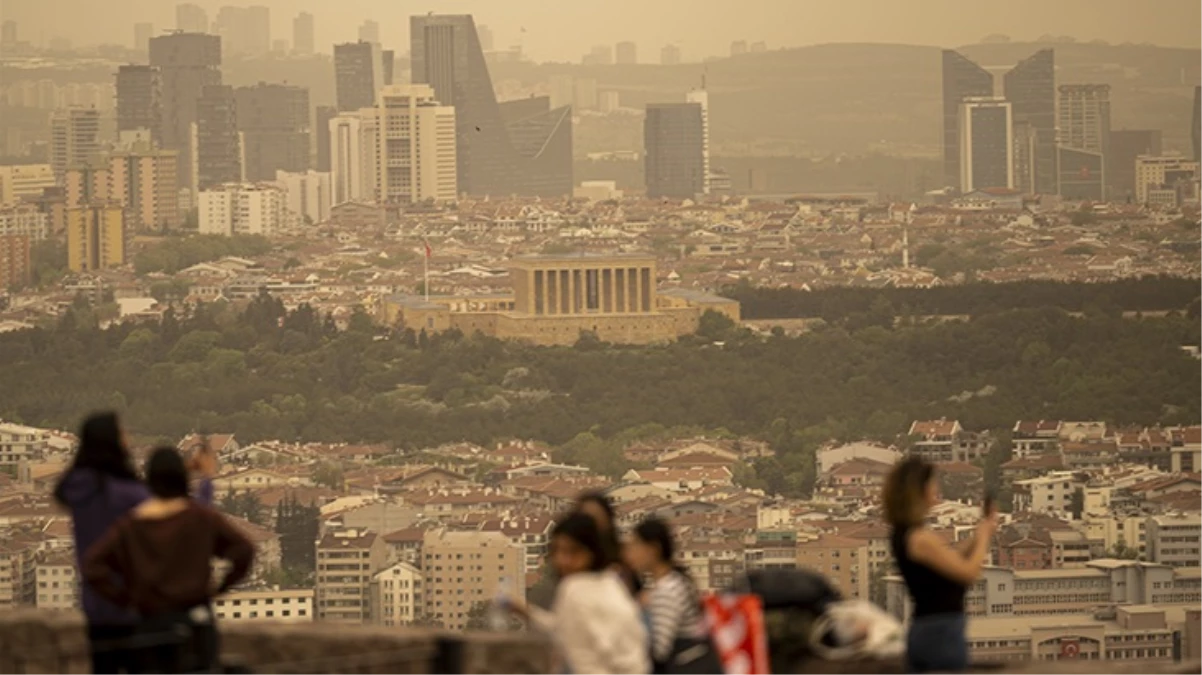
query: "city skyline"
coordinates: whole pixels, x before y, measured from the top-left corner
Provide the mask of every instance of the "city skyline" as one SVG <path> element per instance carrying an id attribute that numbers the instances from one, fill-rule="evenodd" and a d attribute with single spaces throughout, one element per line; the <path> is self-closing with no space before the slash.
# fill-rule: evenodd
<path id="1" fill-rule="evenodd" d="M 591 45 L 636 42 L 641 62 L 651 62 L 665 44 L 678 44 L 686 61 L 729 54 L 731 41 L 765 42 L 770 49 L 848 42 L 912 44 L 951 48 L 976 43 L 990 34 L 1004 34 L 1019 42 L 1032 42 L 1045 35 L 1073 37 L 1081 42 L 1103 40 L 1113 43 L 1150 43 L 1168 47 L 1198 48 L 1199 36 L 1195 28 L 1202 18 L 1198 4 L 1182 0 L 1164 0 L 1161 11 L 1136 22 L 1128 21 L 1122 0 L 1072 0 L 1051 6 L 1029 0 L 993 7 L 986 5 L 965 14 L 950 0 L 929 0 L 901 5 L 864 0 L 856 2 L 760 0 L 760 11 L 750 12 L 709 0 L 689 4 L 690 13 L 708 17 L 691 25 L 680 21 L 681 2 L 662 1 L 653 4 L 591 0 L 549 7 L 522 0 L 504 3 L 504 9 L 484 0 L 452 0 L 386 8 L 363 0 L 346 0 L 334 12 L 312 0 L 274 0 L 240 5 L 213 0 L 197 2 L 215 22 L 220 6 L 269 6 L 271 38 L 292 41 L 294 17 L 305 11 L 316 18 L 315 48 L 328 54 L 333 43 L 356 40 L 365 19 L 379 23 L 381 42 L 387 46 L 405 46 L 409 41 L 407 16 L 428 13 L 470 13 L 494 32 L 498 50 L 519 44 L 533 60 L 578 62 Z M 153 23 L 156 35 L 175 26 L 175 4 L 143 0 L 126 0 L 119 8 L 94 6 L 81 0 L 7 0 L 0 19 L 17 21 L 23 39 L 41 45 L 58 36 L 78 44 L 132 44 L 134 23 Z M 955 16 L 957 20 L 929 21 L 929 16 Z M 1030 12 L 1038 12 L 1040 22 L 1029 22 Z"/>

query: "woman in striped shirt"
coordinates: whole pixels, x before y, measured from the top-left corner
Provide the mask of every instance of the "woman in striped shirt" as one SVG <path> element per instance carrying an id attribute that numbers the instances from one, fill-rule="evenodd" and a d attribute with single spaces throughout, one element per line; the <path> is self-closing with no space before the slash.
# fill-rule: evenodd
<path id="1" fill-rule="evenodd" d="M 636 527 L 626 549 L 628 560 L 635 570 L 650 577 L 653 584 L 644 595 L 644 603 L 650 618 L 650 652 L 656 673 L 722 673 L 721 663 L 710 641 L 698 592 L 691 578 L 674 561 L 674 542 L 669 526 L 658 518 L 648 518 Z"/>

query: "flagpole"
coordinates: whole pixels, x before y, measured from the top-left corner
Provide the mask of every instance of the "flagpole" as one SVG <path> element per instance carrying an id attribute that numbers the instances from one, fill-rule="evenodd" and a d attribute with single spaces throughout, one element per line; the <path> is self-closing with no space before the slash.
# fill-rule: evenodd
<path id="1" fill-rule="evenodd" d="M 429 244 L 423 240 L 424 248 L 424 254 L 423 258 L 424 278 L 423 284 L 424 290 L 424 299 L 427 304 L 430 298 L 430 292 L 428 276 L 429 269 L 428 269 L 430 254 Z"/>

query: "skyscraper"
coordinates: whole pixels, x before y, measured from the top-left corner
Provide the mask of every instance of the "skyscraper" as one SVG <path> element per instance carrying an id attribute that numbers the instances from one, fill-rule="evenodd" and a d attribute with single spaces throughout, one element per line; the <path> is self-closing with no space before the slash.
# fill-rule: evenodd
<path id="1" fill-rule="evenodd" d="M 561 196 L 572 193 L 572 144 L 570 107 L 551 109 L 548 98 L 498 103 L 471 15 L 423 15 L 410 18 L 412 82 L 432 85 L 435 100 L 455 108 L 457 132 L 458 188 L 460 192 L 475 195 Z"/>
<path id="2" fill-rule="evenodd" d="M 385 203 L 407 203 L 427 200 L 450 201 L 456 199 L 456 139 L 455 108 L 435 102 L 433 88 L 425 84 L 388 86 L 383 89 L 376 115 L 379 135 L 376 177 L 376 193 L 378 201 Z"/>
<path id="3" fill-rule="evenodd" d="M 126 237 L 122 207 L 118 204 L 91 204 L 67 208 L 66 215 L 68 266 L 71 271 L 79 273 L 110 268 L 124 264 L 125 260 Z"/>
<path id="4" fill-rule="evenodd" d="M 959 116 L 963 99 L 967 97 L 978 97 L 991 96 L 993 92 L 993 78 L 990 73 L 956 51 L 945 49 L 942 53 L 942 75 L 944 182 L 963 191 L 960 164 L 961 154 L 959 145 L 960 133 L 960 125 Z"/>
<path id="5" fill-rule="evenodd" d="M 243 159 L 237 121 L 237 103 L 234 89 L 227 85 L 211 85 L 205 87 L 197 103 L 197 118 L 194 143 L 196 190 L 205 190 L 224 183 L 239 182 L 243 180 Z"/>
<path id="6" fill-rule="evenodd" d="M 331 168 L 331 149 L 330 122 L 338 113 L 338 109 L 334 106 L 318 106 L 315 111 L 317 158 L 317 172 L 329 172 Z"/>
<path id="7" fill-rule="evenodd" d="M 176 5 L 176 29 L 186 33 L 207 33 L 210 27 L 207 12 L 201 7 L 197 5 L 189 3 L 185 3 Z"/>
<path id="8" fill-rule="evenodd" d="M 143 53 L 148 53 L 149 49 L 149 40 L 153 37 L 154 29 L 153 24 L 144 22 L 134 23 L 134 50 Z"/>
<path id="9" fill-rule="evenodd" d="M 376 94 L 383 85 L 383 78 L 380 49 L 378 45 L 365 41 L 354 43 L 339 44 L 334 46 L 336 97 L 339 111 L 346 112 L 374 106 Z"/>
<path id="10" fill-rule="evenodd" d="M 293 52 L 298 55 L 309 55 L 314 53 L 315 38 L 314 37 L 315 27 L 313 15 L 307 12 L 301 12 L 293 19 Z"/>
<path id="11" fill-rule="evenodd" d="M 1193 149 L 1193 157 L 1196 162 L 1202 161 L 1202 86 L 1195 86 L 1192 122 L 1191 137 Z"/>
<path id="12" fill-rule="evenodd" d="M 672 44 L 667 44 L 661 50 L 661 65 L 678 65 L 682 60 L 680 47 Z"/>
<path id="13" fill-rule="evenodd" d="M 380 50 L 381 78 L 381 86 L 386 86 L 394 84 L 395 54 L 395 50 Z"/>
<path id="14" fill-rule="evenodd" d="M 118 70 L 116 81 L 117 105 L 117 128 L 119 132 L 143 129 L 149 132 L 152 139 L 157 141 L 161 140 L 162 132 L 160 125 L 162 117 L 162 80 L 160 71 L 157 67 L 141 65 L 121 65 Z"/>
<path id="15" fill-rule="evenodd" d="M 100 113 L 94 108 L 73 107 L 54 111 L 51 117 L 50 150 L 50 162 L 56 177 L 60 182 L 68 168 L 86 164 L 94 160 L 99 156 L 101 149 L 99 141 Z"/>
<path id="16" fill-rule="evenodd" d="M 182 186 L 192 186 L 196 182 L 192 170 L 196 160 L 192 152 L 192 127 L 197 121 L 197 102 L 206 86 L 221 84 L 221 38 L 213 35 L 193 33 L 179 33 L 152 38 L 150 45 L 150 65 L 159 68 L 162 80 L 162 112 L 159 143 L 161 147 L 180 151 L 180 167 L 179 178 Z"/>
<path id="17" fill-rule="evenodd" d="M 707 195 L 710 191 L 710 177 L 711 173 L 710 166 L 708 108 L 708 93 L 703 84 L 703 89 L 690 91 L 686 95 L 686 102 L 695 103 L 701 106 L 702 118 L 703 180 L 703 188 L 701 192 Z"/>
<path id="18" fill-rule="evenodd" d="M 286 85 L 261 83 L 252 87 L 243 87 L 236 90 L 237 110 L 237 127 L 240 133 L 245 164 L 245 181 L 267 181 L 275 179 L 277 171 L 302 172 L 309 168 L 309 93 L 306 88 Z"/>
<path id="19" fill-rule="evenodd" d="M 619 65 L 630 65 L 637 64 L 637 44 L 630 41 L 618 42 L 615 49 L 616 55 L 616 63 Z"/>
<path id="20" fill-rule="evenodd" d="M 222 39 L 222 45 L 228 55 L 259 56 L 267 54 L 271 48 L 270 25 L 270 10 L 264 6 L 239 7 L 235 6 L 224 6 L 219 9 L 214 25 L 214 30 Z"/>
<path id="21" fill-rule="evenodd" d="M 1139 156 L 1160 156 L 1162 152 L 1162 138 L 1160 130 L 1115 130 L 1110 133 L 1110 139 L 1106 161 L 1106 172 L 1109 199 L 1116 201 L 1126 201 L 1134 199 L 1135 187 L 1135 169 L 1136 161 Z"/>
<path id="22" fill-rule="evenodd" d="M 644 144 L 646 189 L 648 198 L 692 198 L 704 191 L 705 183 L 704 156 L 704 127 L 702 107 L 699 103 L 662 103 L 647 105 L 644 123 Z"/>
<path id="23" fill-rule="evenodd" d="M 366 42 L 376 44 L 380 44 L 380 28 L 379 23 L 373 20 L 367 19 L 363 23 L 358 30 L 358 38 L 360 42 Z"/>
<path id="24" fill-rule="evenodd" d="M 368 161 L 365 157 L 364 152 L 362 115 L 358 112 L 348 112 L 340 114 L 329 121 L 329 132 L 331 151 L 331 205 L 369 200 L 365 187 L 365 168 Z M 374 111 L 368 110 L 374 118 Z M 374 165 L 374 156 L 371 161 Z"/>
<path id="25" fill-rule="evenodd" d="M 129 232 L 150 231 L 162 232 L 175 229 L 180 223 L 178 203 L 179 189 L 177 152 L 164 150 L 144 149 L 111 154 L 102 162 L 98 162 L 92 166 L 68 169 L 64 183 L 67 207 L 75 207 L 98 203 L 120 205 L 124 210 L 124 225 Z"/>
<path id="26" fill-rule="evenodd" d="M 1012 104 L 1003 98 L 991 97 L 967 97 L 961 103 L 959 140 L 961 177 L 960 181 L 961 191 L 965 193 L 987 188 L 1014 188 L 1012 120 Z"/>
<path id="27" fill-rule="evenodd" d="M 1080 84 L 1059 86 L 1058 138 L 1060 146 L 1058 150 L 1059 192 L 1066 199 L 1100 201 L 1106 198 L 1106 162 L 1110 141 L 1110 116 L 1109 85 Z"/>
<path id="28" fill-rule="evenodd" d="M 1030 167 L 1022 167 L 1015 173 L 1022 179 L 1013 186 L 1028 194 L 1058 194 L 1058 177 L 1056 143 L 1056 96 L 1054 66 L 1054 50 L 1044 49 L 1021 61 L 1003 76 L 1004 97 L 1011 103 L 1014 123 L 1026 123 L 1032 131 L 1033 153 L 1029 160 Z"/>

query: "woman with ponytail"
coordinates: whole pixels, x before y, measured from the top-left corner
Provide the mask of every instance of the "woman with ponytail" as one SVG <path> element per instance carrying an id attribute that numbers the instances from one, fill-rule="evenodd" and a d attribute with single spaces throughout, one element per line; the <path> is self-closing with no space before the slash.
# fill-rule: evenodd
<path id="1" fill-rule="evenodd" d="M 710 641 L 698 590 L 688 573 L 674 561 L 675 546 L 670 527 L 662 520 L 653 517 L 645 520 L 636 527 L 626 549 L 626 555 L 632 568 L 651 579 L 652 586 L 644 593 L 644 603 L 649 615 L 650 629 L 650 650 L 655 673 L 722 673 L 721 663 Z"/>

